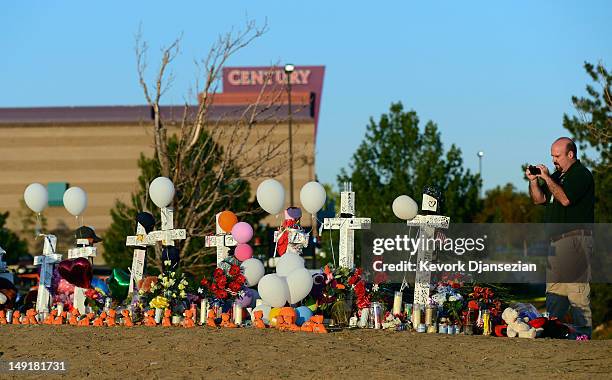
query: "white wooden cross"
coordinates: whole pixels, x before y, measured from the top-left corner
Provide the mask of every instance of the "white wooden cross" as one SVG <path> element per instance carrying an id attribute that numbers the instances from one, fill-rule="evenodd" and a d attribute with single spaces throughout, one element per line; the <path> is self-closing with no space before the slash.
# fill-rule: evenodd
<path id="1" fill-rule="evenodd" d="M 130 276 L 129 294 L 133 294 L 135 285 L 142 279 L 144 272 L 144 268 L 146 260 L 146 250 L 147 246 L 154 246 L 156 241 L 147 240 L 147 233 L 145 227 L 141 224 L 137 222 L 136 232 L 136 236 L 128 236 L 126 239 L 126 246 L 133 246 L 134 248 L 133 258 Z"/>
<path id="2" fill-rule="evenodd" d="M 230 233 L 229 234 L 223 231 L 219 224 L 219 217 L 220 213 L 216 213 L 216 234 L 211 236 L 205 236 L 205 247 L 216 247 L 217 256 L 216 257 L 217 266 L 219 266 L 222 261 L 229 256 L 229 251 L 230 247 L 236 246 L 238 244 Z"/>
<path id="3" fill-rule="evenodd" d="M 330 230 L 340 230 L 339 247 L 339 267 L 354 269 L 354 234 L 355 230 L 370 229 L 371 223 L 371 218 L 359 218 L 355 217 L 355 193 L 353 192 L 351 183 L 344 183 L 344 191 L 341 192 L 341 199 L 340 216 L 335 218 L 324 218 L 323 229 Z"/>
<path id="4" fill-rule="evenodd" d="M 418 245 L 417 262 L 417 269 L 421 262 L 431 262 L 433 255 L 433 247 L 425 242 L 435 238 L 435 229 L 449 229 L 450 217 L 438 215 L 417 215 L 414 219 L 407 221 L 408 226 L 414 226 L 419 227 L 419 239 L 421 239 L 426 243 Z M 431 275 L 431 271 L 417 271 L 415 277 L 414 304 L 419 305 L 427 305 L 429 296 Z M 431 211 L 436 212 L 438 209 L 438 200 L 424 193 L 421 210 L 424 211 Z"/>
<path id="5" fill-rule="evenodd" d="M 1 246 L 0 249 L 0 278 L 4 278 L 8 280 L 12 283 L 14 283 L 14 281 L 13 274 L 7 270 L 7 264 L 3 261 L 3 257 L 6 253 L 6 252 Z"/>
<path id="6" fill-rule="evenodd" d="M 308 233 L 302 230 L 291 228 L 287 229 L 288 237 L 288 242 L 287 251 L 288 253 L 292 252 L 301 255 L 302 249 L 307 247 L 308 245 L 310 233 Z M 283 231 L 278 231 L 274 231 L 274 242 L 276 243 L 281 235 Z M 275 252 L 275 258 L 276 256 L 276 250 Z M 273 262 L 276 264 L 276 261 Z"/>
<path id="7" fill-rule="evenodd" d="M 49 289 L 51 285 L 54 265 L 62 260 L 62 254 L 55 254 L 57 239 L 55 235 L 42 235 L 44 238 L 43 254 L 39 256 L 34 257 L 34 265 L 40 265 L 40 270 L 36 309 L 38 313 L 45 312 L 49 312 L 49 308 L 51 299 Z"/>
<path id="8" fill-rule="evenodd" d="M 86 246 L 90 243 L 88 239 L 77 239 L 77 245 L 81 245 L 79 247 L 75 247 L 68 250 L 68 259 L 72 259 L 84 257 L 85 258 L 93 258 L 97 256 L 97 252 L 96 247 L 90 246 Z M 85 303 L 85 289 L 80 287 L 75 286 L 73 296 L 73 306 L 82 314 L 86 314 Z"/>
<path id="9" fill-rule="evenodd" d="M 186 229 L 174 229 L 173 218 L 173 209 L 169 207 L 164 207 L 160 209 L 161 211 L 162 227 L 160 231 L 152 231 L 144 236 L 140 235 L 137 230 L 137 236 L 128 236 L 126 239 L 126 246 L 145 246 L 154 245 L 158 242 L 161 242 L 163 246 L 174 246 L 174 240 L 182 240 L 186 239 Z"/>

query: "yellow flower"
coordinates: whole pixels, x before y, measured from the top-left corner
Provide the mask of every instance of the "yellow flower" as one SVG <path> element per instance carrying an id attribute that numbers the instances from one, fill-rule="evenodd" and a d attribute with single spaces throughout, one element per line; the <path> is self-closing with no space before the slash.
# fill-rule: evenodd
<path id="1" fill-rule="evenodd" d="M 185 285 L 182 283 L 181 282 L 178 286 L 178 289 L 181 290 L 185 289 Z"/>
<path id="2" fill-rule="evenodd" d="M 170 260 L 166 260 L 165 262 L 164 260 L 164 265 L 169 266 L 172 264 Z"/>
<path id="3" fill-rule="evenodd" d="M 166 308 L 170 305 L 169 304 L 168 300 L 164 297 L 160 296 L 158 296 L 151 300 L 149 306 L 152 308 L 159 308 L 161 309 Z"/>
<path id="4" fill-rule="evenodd" d="M 183 291 L 181 291 L 180 294 L 180 298 L 184 298 L 186 297 L 186 293 Z"/>

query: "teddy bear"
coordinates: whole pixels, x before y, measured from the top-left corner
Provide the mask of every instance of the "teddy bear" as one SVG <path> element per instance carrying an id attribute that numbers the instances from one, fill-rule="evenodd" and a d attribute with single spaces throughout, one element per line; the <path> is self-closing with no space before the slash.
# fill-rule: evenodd
<path id="1" fill-rule="evenodd" d="M 504 310 L 502 314 L 502 318 L 507 325 L 507 336 L 512 338 L 517 336 L 521 338 L 536 338 L 536 329 L 530 326 L 519 319 L 519 313 L 514 309 L 509 307 Z"/>
<path id="2" fill-rule="evenodd" d="M 122 316 L 123 316 L 122 320 L 125 327 L 133 327 L 134 325 L 132 320 L 130 314 L 129 310 L 125 309 L 121 311 Z"/>
<path id="3" fill-rule="evenodd" d="M 165 327 L 170 327 L 172 326 L 171 321 L 171 310 L 169 309 L 165 309 L 164 313 L 164 317 L 162 321 L 162 326 Z"/>
<path id="4" fill-rule="evenodd" d="M 183 321 L 183 327 L 187 328 L 191 328 L 195 327 L 195 323 L 193 320 L 193 310 L 189 309 L 186 309 L 183 314 L 184 318 L 185 317 Z"/>

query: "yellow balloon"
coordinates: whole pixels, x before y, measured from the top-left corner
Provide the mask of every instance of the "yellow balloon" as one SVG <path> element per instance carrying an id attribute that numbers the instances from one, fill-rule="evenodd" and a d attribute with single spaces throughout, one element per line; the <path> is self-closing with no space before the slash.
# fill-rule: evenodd
<path id="1" fill-rule="evenodd" d="M 269 319 L 270 323 L 269 323 L 271 327 L 275 327 L 276 326 L 277 318 L 280 313 L 281 309 L 280 307 L 274 307 L 276 308 L 272 308 L 269 315 Z"/>

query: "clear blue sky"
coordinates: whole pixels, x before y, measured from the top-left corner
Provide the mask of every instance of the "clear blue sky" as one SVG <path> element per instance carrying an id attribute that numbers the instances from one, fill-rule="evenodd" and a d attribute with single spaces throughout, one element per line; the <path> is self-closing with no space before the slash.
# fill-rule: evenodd
<path id="1" fill-rule="evenodd" d="M 317 172 L 321 181 L 335 184 L 340 167 L 345 167 L 362 138 L 370 116 L 379 117 L 393 101 L 402 101 L 407 108 L 416 110 L 422 121 L 432 120 L 438 123 L 446 148 L 453 142 L 462 149 L 466 168 L 478 171 L 477 150 L 484 150 L 483 171 L 486 189 L 510 182 L 524 189 L 520 167 L 523 162 L 546 162 L 550 168 L 549 145 L 556 137 L 566 134 L 561 124 L 563 113 L 573 112 L 570 96 L 583 94 L 588 78 L 582 67 L 584 60 L 612 65 L 612 1 L 426 1 L 370 2 L 361 6 L 357 2 L 305 1 L 293 3 L 274 1 L 188 2 L 148 1 L 60 2 L 5 2 L 0 13 L 0 107 L 144 104 L 144 100 L 137 81 L 132 39 L 141 22 L 152 53 L 183 32 L 182 53 L 173 69 L 178 79 L 164 100 L 166 104 L 182 103 L 195 76 L 194 58 L 203 57 L 218 34 L 243 25 L 246 17 L 268 23 L 270 32 L 230 60 L 230 65 L 265 65 L 278 62 L 326 65 L 317 147 Z"/>

